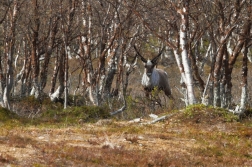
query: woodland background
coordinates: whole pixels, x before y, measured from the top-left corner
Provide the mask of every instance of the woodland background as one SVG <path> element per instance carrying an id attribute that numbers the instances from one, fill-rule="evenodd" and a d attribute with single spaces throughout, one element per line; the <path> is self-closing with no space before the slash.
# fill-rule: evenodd
<path id="1" fill-rule="evenodd" d="M 0 7 L 0 166 L 121 166 L 246 166 L 252 166 L 252 153 L 251 140 L 252 136 L 251 105 L 251 67 L 251 20 L 252 0 L 246 0 L 82 0 L 0 0 Z M 145 58 L 153 58 L 165 46 L 165 50 L 159 60 L 157 67 L 165 70 L 168 74 L 174 100 L 169 99 L 155 89 L 151 93 L 151 98 L 146 98 L 141 83 L 144 67 L 142 62 L 136 56 L 134 45 Z M 154 117 L 162 118 L 157 121 Z"/>
<path id="2" fill-rule="evenodd" d="M 161 93 L 153 96 L 154 100 L 161 99 L 164 108 L 177 109 L 193 104 L 200 103 L 229 109 L 238 113 L 242 113 L 251 106 L 251 78 L 249 68 L 251 68 L 251 14 L 252 0 L 233 0 L 229 1 L 219 0 L 134 0 L 49 0 L 1 0 L 0 5 L 0 101 L 0 105 L 22 115 L 21 111 L 37 113 L 39 109 L 32 111 L 29 105 L 24 106 L 22 99 L 33 97 L 37 101 L 48 99 L 53 102 L 64 102 L 64 107 L 76 105 L 100 106 L 107 105 L 110 111 L 120 111 L 135 108 L 140 113 L 158 108 L 150 105 L 151 101 L 146 100 L 141 84 L 141 77 L 143 73 L 143 66 L 140 60 L 135 59 L 134 44 L 138 47 L 141 53 L 147 58 L 151 58 L 159 52 L 164 45 L 165 49 L 159 62 L 158 68 L 162 68 L 168 73 L 173 95 L 176 99 L 172 102 Z"/>

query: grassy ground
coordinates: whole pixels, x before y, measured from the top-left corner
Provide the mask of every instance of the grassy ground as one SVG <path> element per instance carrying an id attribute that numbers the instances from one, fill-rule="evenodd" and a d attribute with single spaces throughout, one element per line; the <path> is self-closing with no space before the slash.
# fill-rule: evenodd
<path id="1" fill-rule="evenodd" d="M 150 118 L 143 118 L 141 122 L 134 123 L 127 121 L 123 121 L 112 118 L 92 120 L 92 123 L 81 120 L 78 113 L 71 117 L 69 114 L 57 114 L 52 117 L 44 116 L 44 119 L 21 119 L 5 110 L 0 112 L 0 166 L 33 166 L 37 167 L 44 166 L 121 166 L 138 166 L 142 167 L 171 166 L 252 166 L 252 149 L 251 145 L 252 129 L 252 124 L 249 119 L 239 120 L 238 117 L 223 110 L 197 105 L 188 108 L 182 111 L 173 111 L 173 116 L 154 124 L 144 124 Z"/>

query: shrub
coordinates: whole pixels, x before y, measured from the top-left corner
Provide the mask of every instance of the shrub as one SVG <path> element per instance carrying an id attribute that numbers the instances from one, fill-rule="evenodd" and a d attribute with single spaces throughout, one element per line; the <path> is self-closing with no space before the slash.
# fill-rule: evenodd
<path id="1" fill-rule="evenodd" d="M 93 122 L 99 120 L 97 119 L 101 119 L 108 118 L 110 115 L 109 110 L 107 106 L 79 106 L 81 107 L 77 107 L 69 108 L 63 111 L 62 114 L 63 115 L 70 117 L 72 117 L 74 119 L 80 119 L 85 122 Z"/>
<path id="2" fill-rule="evenodd" d="M 94 122 L 100 119 L 108 118 L 110 116 L 108 107 L 104 106 L 81 106 L 77 107 L 70 107 L 64 110 L 65 109 L 54 108 L 56 109 L 49 109 L 45 112 L 43 112 L 41 118 L 39 118 L 41 121 L 46 122 L 54 122 L 71 124 L 87 122 Z"/>
<path id="3" fill-rule="evenodd" d="M 0 121 L 3 122 L 7 121 L 14 118 L 17 118 L 17 115 L 9 110 L 5 108 L 1 107 L 0 108 Z"/>

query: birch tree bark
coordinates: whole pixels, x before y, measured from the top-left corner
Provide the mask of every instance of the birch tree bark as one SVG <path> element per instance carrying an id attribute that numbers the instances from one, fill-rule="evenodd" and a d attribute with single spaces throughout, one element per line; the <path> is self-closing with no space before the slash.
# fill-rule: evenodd
<path id="1" fill-rule="evenodd" d="M 0 67 L 1 76 L 0 77 L 1 84 L 0 101 L 0 105 L 3 107 L 10 109 L 10 105 L 9 101 L 11 89 L 13 88 L 14 79 L 13 70 L 13 60 L 14 50 L 16 38 L 16 26 L 17 18 L 19 11 L 19 2 L 15 0 L 12 7 L 9 11 L 6 21 L 7 28 L 6 29 L 5 51 L 6 56 L 5 60 L 6 64 L 6 70 L 4 74 L 3 72 L 2 65 Z M 2 64 L 4 62 L 1 61 L 0 63 Z"/>
<path id="2" fill-rule="evenodd" d="M 56 17 L 53 24 L 52 25 L 53 28 L 50 33 L 51 37 L 49 41 L 48 50 L 51 50 L 54 44 L 54 41 L 57 30 L 57 26 L 58 22 L 56 22 L 60 19 L 61 26 L 60 24 L 60 26 L 62 43 L 59 46 L 59 50 L 60 56 L 59 54 L 56 60 L 52 80 L 51 79 L 52 86 L 49 95 L 51 99 L 51 101 L 56 101 L 60 100 L 63 93 L 64 91 L 64 108 L 66 108 L 68 103 L 68 91 L 69 93 L 68 72 L 69 67 L 68 63 L 69 53 L 68 49 L 70 46 L 71 39 L 70 41 L 72 31 L 71 27 L 74 20 L 75 13 L 76 7 L 76 1 L 74 0 L 68 0 L 67 3 L 67 8 L 64 8 L 63 0 L 62 2 L 61 0 L 60 11 L 60 18 Z M 59 85 L 56 91 L 55 92 L 56 78 L 58 74 Z"/>
<path id="3" fill-rule="evenodd" d="M 242 28 L 241 32 L 242 33 L 238 35 L 238 41 L 236 45 L 233 50 L 232 55 L 230 57 L 228 64 L 227 81 L 227 94 L 226 92 L 227 99 L 227 103 L 230 107 L 231 103 L 232 97 L 231 89 L 232 91 L 232 73 L 234 65 L 237 59 L 237 58 L 241 52 L 242 49 L 246 40 L 246 35 L 250 34 L 250 28 L 251 24 L 250 21 L 246 21 L 248 22 L 245 22 Z"/>
<path id="4" fill-rule="evenodd" d="M 68 3 L 68 13 L 69 11 L 67 18 L 67 23 L 65 29 L 62 21 L 63 37 L 63 42 L 65 54 L 65 58 L 64 63 L 65 61 L 64 68 L 64 98 L 64 108 L 66 108 L 68 103 L 68 90 L 69 92 L 68 75 L 69 75 L 68 72 L 69 67 L 68 64 L 68 57 L 71 55 L 68 55 L 68 50 L 70 39 L 69 41 L 70 33 L 70 27 L 72 26 L 73 18 L 74 20 L 75 11 L 76 7 L 75 0 L 69 0 Z"/>
<path id="5" fill-rule="evenodd" d="M 245 112 L 248 102 L 248 78 L 247 80 L 248 74 L 248 53 L 249 47 L 248 42 L 249 44 L 249 40 L 250 39 L 246 38 L 245 39 L 242 52 L 243 58 L 242 69 L 242 73 L 241 92 L 241 99 L 240 104 L 239 113 L 242 114 Z M 245 26 L 244 28 L 248 30 L 245 30 L 243 35 L 244 35 L 247 37 L 251 35 L 251 31 L 252 19 L 251 21 L 252 14 L 252 10 L 251 5 L 252 7 L 252 2 L 251 0 L 249 4 L 247 4 L 248 13 L 247 16 L 248 16 L 246 20 Z"/>
<path id="6" fill-rule="evenodd" d="M 107 59 L 108 59 L 107 63 L 107 74 L 104 87 L 104 97 L 109 98 L 113 96 L 117 96 L 121 90 L 120 88 L 122 83 L 122 77 L 125 75 L 123 66 L 126 64 L 127 60 L 127 54 L 131 47 L 131 45 L 139 31 L 139 25 L 135 28 L 132 23 L 132 19 L 128 19 L 131 17 L 132 13 L 131 7 L 127 6 L 130 5 L 135 5 L 135 3 L 132 4 L 129 2 L 119 0 L 120 4 L 114 8 L 114 16 L 113 14 L 114 21 L 112 22 L 113 30 L 111 33 L 113 35 L 111 39 L 112 45 L 110 50 L 109 48 L 109 51 Z M 130 38 L 125 37 L 123 33 L 126 32 L 130 32 L 132 29 L 133 27 L 133 32 Z M 115 87 L 111 90 L 114 79 L 115 79 L 115 83 Z M 115 74 L 116 76 L 116 80 L 115 78 Z"/>
<path id="7" fill-rule="evenodd" d="M 193 82 L 192 71 L 189 64 L 188 51 L 187 37 L 188 25 L 188 16 L 189 8 L 188 10 L 189 4 L 189 0 L 184 0 L 182 1 L 183 5 L 182 10 L 180 10 L 176 11 L 180 14 L 181 18 L 180 33 L 179 31 L 180 37 L 180 44 L 182 60 L 183 65 L 185 73 L 185 81 L 184 81 L 186 85 L 188 96 L 188 104 L 191 105 L 196 103 L 196 101 L 194 91 Z"/>
<path id="8" fill-rule="evenodd" d="M 21 75 L 20 81 L 21 83 L 20 97 L 24 97 L 28 94 L 26 93 L 31 91 L 29 91 L 30 89 L 30 85 L 29 78 L 31 71 L 31 61 L 28 51 L 28 49 L 26 49 L 28 45 L 28 42 L 26 41 L 24 41 L 23 44 L 25 58 L 24 59 L 24 63 L 23 67 L 24 69 L 23 73 L 21 70 L 22 73 L 20 73 Z"/>
<path id="9" fill-rule="evenodd" d="M 211 36 L 211 40 L 213 45 L 214 57 L 212 64 L 215 66 L 212 66 L 212 73 L 214 85 L 213 90 L 213 105 L 217 107 L 224 107 L 228 106 L 228 102 L 227 102 L 230 97 L 229 97 L 228 93 L 230 90 L 228 87 L 228 77 L 229 79 L 228 65 L 229 57 L 227 49 L 227 43 L 236 27 L 236 25 L 233 25 L 228 22 L 226 16 L 225 17 L 225 12 L 227 13 L 226 9 L 224 5 L 225 4 L 220 1 L 216 1 L 215 4 L 218 10 L 219 14 L 219 18 L 218 22 L 219 24 L 218 31 L 215 32 L 214 33 L 212 29 Z M 220 38 L 219 39 L 218 49 L 214 48 L 216 44 L 215 40 L 218 40 L 217 36 L 218 37 Z M 216 36 L 215 38 L 214 39 L 214 35 Z"/>
<path id="10" fill-rule="evenodd" d="M 97 99 L 95 99 L 95 94 L 96 92 L 94 88 L 95 82 L 94 72 L 92 62 L 91 51 L 92 23 L 92 9 L 91 5 L 89 1 L 82 1 L 82 9 L 84 16 L 83 14 L 82 24 L 82 28 L 84 31 L 85 35 L 82 35 L 81 38 L 81 47 L 83 51 L 83 59 L 85 63 L 84 65 L 83 84 L 84 89 L 87 89 L 84 91 L 87 91 L 89 100 L 93 105 L 97 105 Z"/>
<path id="11" fill-rule="evenodd" d="M 108 71 L 105 82 L 104 89 L 104 98 L 106 99 L 110 97 L 111 95 L 111 86 L 115 75 L 117 70 L 117 66 L 118 60 L 119 59 L 117 55 L 119 54 L 117 53 L 119 46 L 118 41 L 117 43 L 116 41 L 113 47 L 110 55 L 109 56 L 108 64 L 108 68 L 107 72 Z"/>
<path id="12" fill-rule="evenodd" d="M 245 41 L 243 51 L 243 55 L 242 72 L 242 78 L 241 87 L 242 85 L 241 90 L 241 98 L 239 112 L 240 114 L 244 113 L 245 109 L 246 111 L 248 96 L 248 84 L 247 86 L 248 82 L 247 80 L 248 66 L 247 67 L 248 58 L 247 56 L 248 52 L 247 41 L 246 43 Z"/>
<path id="13" fill-rule="evenodd" d="M 48 68 L 53 50 L 55 46 L 56 35 L 58 31 L 59 17 L 57 16 L 50 18 L 51 21 L 49 27 L 50 25 L 49 32 L 49 38 L 48 43 L 45 47 L 45 51 L 42 68 L 40 72 L 40 77 L 41 87 L 42 91 L 45 87 L 47 83 L 48 69 Z M 52 5 L 51 7 L 53 7 Z M 52 8 L 51 10 L 53 10 Z"/>
<path id="14" fill-rule="evenodd" d="M 116 66 L 117 68 L 118 56 L 118 50 L 120 46 L 122 41 L 120 35 L 119 28 L 120 30 L 121 24 L 119 18 L 119 16 L 121 12 L 121 4 L 122 6 L 121 0 L 118 1 L 118 5 L 113 8 L 111 8 L 114 14 L 111 22 L 109 33 L 108 37 L 105 37 L 108 39 L 106 45 L 104 45 L 104 47 L 101 51 L 100 60 L 98 65 L 99 69 L 96 83 L 98 84 L 99 82 L 98 102 L 100 103 L 102 102 L 101 97 L 105 100 L 110 97 L 111 90 L 111 86 L 114 78 L 115 72 L 117 71 Z M 105 72 L 105 63 L 106 63 L 105 59 L 108 59 L 107 64 L 108 62 L 107 75 Z M 102 35 L 106 35 L 103 32 Z"/>
<path id="15" fill-rule="evenodd" d="M 3 58 L 1 54 L 0 57 L 0 104 L 3 108 L 5 106 L 3 101 L 3 97 L 5 85 L 5 78 L 3 74 L 4 73 L 2 65 L 3 63 L 2 62 Z"/>
<path id="16" fill-rule="evenodd" d="M 64 46 L 62 46 L 58 48 L 58 52 L 57 57 L 55 62 L 55 66 L 53 72 L 53 74 L 51 80 L 51 88 L 49 94 L 50 99 L 55 102 L 55 101 L 59 100 L 59 99 L 62 95 L 64 91 L 64 61 L 65 53 Z M 58 75 L 58 84 L 59 84 L 57 89 L 55 90 L 56 83 L 57 77 Z"/>
<path id="17" fill-rule="evenodd" d="M 38 12 L 39 8 L 38 1 L 36 0 L 32 0 L 33 9 L 34 19 L 33 17 L 34 25 L 32 28 L 31 51 L 31 61 L 32 79 L 32 89 L 30 93 L 30 95 L 34 95 L 36 99 L 40 98 L 41 91 L 41 87 L 40 87 L 38 78 L 39 76 L 39 64 L 38 47 L 38 41 L 40 25 L 39 13 Z"/>

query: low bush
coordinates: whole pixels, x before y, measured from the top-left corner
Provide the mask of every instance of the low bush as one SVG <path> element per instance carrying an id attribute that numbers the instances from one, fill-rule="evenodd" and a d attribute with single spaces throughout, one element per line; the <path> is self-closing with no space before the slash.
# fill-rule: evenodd
<path id="1" fill-rule="evenodd" d="M 104 119 L 109 117 L 110 116 L 108 107 L 104 106 L 80 106 L 78 107 L 70 107 L 66 109 L 59 110 L 58 108 L 54 109 L 46 110 L 48 111 L 43 112 L 40 118 L 37 119 L 41 119 L 39 120 L 46 122 L 54 122 L 72 124 L 88 122 L 94 122 L 99 120 L 100 119 Z"/>

